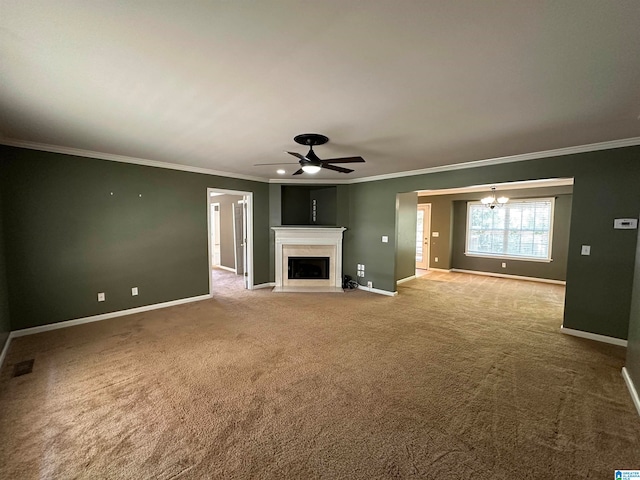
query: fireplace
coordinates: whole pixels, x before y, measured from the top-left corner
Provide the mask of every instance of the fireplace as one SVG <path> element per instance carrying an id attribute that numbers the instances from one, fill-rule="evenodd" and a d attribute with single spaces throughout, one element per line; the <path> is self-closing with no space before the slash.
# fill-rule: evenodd
<path id="1" fill-rule="evenodd" d="M 288 259 L 288 279 L 329 279 L 329 269 L 330 257 L 296 257 L 290 256 Z"/>
<path id="2" fill-rule="evenodd" d="M 272 227 L 275 233 L 275 292 L 342 292 L 342 236 L 345 228 L 341 227 Z"/>

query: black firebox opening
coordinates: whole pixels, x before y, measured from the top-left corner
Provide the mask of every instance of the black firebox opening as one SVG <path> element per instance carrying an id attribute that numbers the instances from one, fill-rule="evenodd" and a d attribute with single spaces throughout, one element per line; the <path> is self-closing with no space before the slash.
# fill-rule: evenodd
<path id="1" fill-rule="evenodd" d="M 329 257 L 288 257 L 288 279 L 329 279 Z"/>

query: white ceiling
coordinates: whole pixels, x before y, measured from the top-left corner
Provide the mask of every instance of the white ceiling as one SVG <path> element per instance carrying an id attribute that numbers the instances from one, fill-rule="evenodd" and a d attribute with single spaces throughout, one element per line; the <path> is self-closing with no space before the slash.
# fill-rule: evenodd
<path id="1" fill-rule="evenodd" d="M 316 132 L 329 136 L 330 143 L 315 150 L 321 158 L 360 155 L 367 160 L 350 175 L 322 170 L 314 179 L 359 178 L 640 136 L 640 0 L 563 0 L 442 0 L 438 1 L 324 0 L 114 1 L 0 0 L 0 135 L 6 139 L 120 155 L 273 179 L 278 167 L 253 167 L 254 163 L 289 162 L 287 176 L 299 167 L 285 149 L 305 153 L 307 149 L 292 142 L 297 133 Z"/>

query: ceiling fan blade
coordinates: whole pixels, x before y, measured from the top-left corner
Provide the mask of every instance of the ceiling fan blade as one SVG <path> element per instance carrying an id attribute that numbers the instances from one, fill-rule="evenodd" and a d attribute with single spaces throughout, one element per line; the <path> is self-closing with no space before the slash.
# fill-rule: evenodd
<path id="1" fill-rule="evenodd" d="M 299 175 L 305 172 L 301 169 L 298 170 L 291 175 Z"/>
<path id="2" fill-rule="evenodd" d="M 254 166 L 261 166 L 278 165 L 294 165 L 293 163 L 289 162 L 284 163 L 284 162 L 282 163 L 268 163 L 254 164 Z"/>
<path id="3" fill-rule="evenodd" d="M 294 156 L 300 160 L 306 160 L 306 157 L 296 152 L 286 152 L 293 156 Z"/>
<path id="4" fill-rule="evenodd" d="M 323 168 L 343 173 L 349 173 L 354 171 L 354 170 L 336 166 L 324 163 L 321 164 L 322 168 Z"/>
<path id="5" fill-rule="evenodd" d="M 359 156 L 357 157 L 349 157 L 330 159 L 324 160 L 320 160 L 324 163 L 361 163 L 366 161 L 361 157 Z"/>

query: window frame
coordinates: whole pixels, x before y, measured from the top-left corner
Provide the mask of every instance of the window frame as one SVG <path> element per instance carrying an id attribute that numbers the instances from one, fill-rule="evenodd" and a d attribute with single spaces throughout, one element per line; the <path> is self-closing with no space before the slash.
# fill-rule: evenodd
<path id="1" fill-rule="evenodd" d="M 473 201 L 467 202 L 467 206 L 465 228 L 465 256 L 482 258 L 501 259 L 516 260 L 530 262 L 534 262 L 549 263 L 553 261 L 552 254 L 553 238 L 555 218 L 555 203 L 556 197 L 541 197 L 539 198 L 533 198 L 511 199 L 510 202 L 502 206 L 496 206 L 495 209 L 506 208 L 509 204 L 530 203 L 535 203 L 543 201 L 549 201 L 551 206 L 550 211 L 549 245 L 547 258 L 527 256 L 522 256 L 510 254 L 486 253 L 470 252 L 469 249 L 470 226 L 471 216 L 470 214 L 472 206 L 477 205 L 490 209 L 479 201 Z"/>

